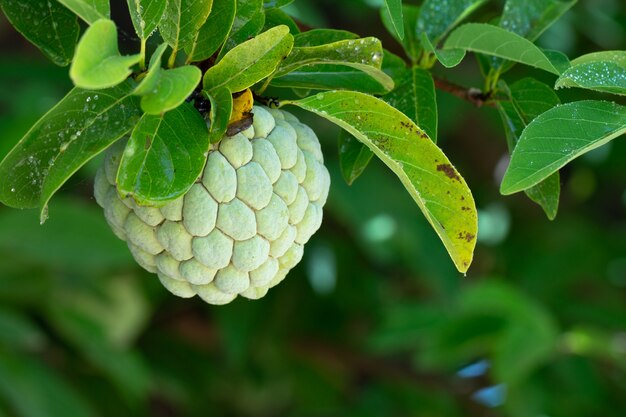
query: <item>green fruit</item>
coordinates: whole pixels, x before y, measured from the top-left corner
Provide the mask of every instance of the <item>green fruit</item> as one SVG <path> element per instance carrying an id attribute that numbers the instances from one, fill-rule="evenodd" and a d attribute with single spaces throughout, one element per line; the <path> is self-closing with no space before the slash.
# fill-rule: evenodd
<path id="1" fill-rule="evenodd" d="M 142 267 L 157 274 L 162 284 L 175 295 L 183 297 L 199 296 L 210 304 L 226 304 L 239 295 L 251 299 L 257 299 L 265 295 L 270 288 L 278 284 L 302 258 L 303 246 L 321 225 L 323 208 L 329 191 L 330 177 L 324 165 L 319 141 L 312 130 L 287 112 L 254 105 L 253 125 L 245 131 L 224 139 L 209 152 L 203 173 L 185 195 L 160 208 L 140 206 L 131 198 L 120 198 L 115 186 L 115 178 L 125 143 L 120 141 L 108 150 L 104 164 L 97 173 L 95 183 L 95 197 L 114 233 L 127 242 L 133 256 Z"/>

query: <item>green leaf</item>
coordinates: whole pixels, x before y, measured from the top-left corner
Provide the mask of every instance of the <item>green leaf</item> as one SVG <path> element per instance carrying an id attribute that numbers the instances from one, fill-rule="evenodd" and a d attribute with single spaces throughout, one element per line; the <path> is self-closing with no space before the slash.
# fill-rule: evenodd
<path id="1" fill-rule="evenodd" d="M 188 65 L 181 67 L 159 71 L 155 87 L 141 98 L 141 107 L 144 113 L 151 115 L 157 115 L 171 110 L 181 105 L 185 100 L 196 88 L 201 80 L 202 74 L 201 70 L 197 66 Z"/>
<path id="2" fill-rule="evenodd" d="M 201 173 L 205 163 L 209 140 L 205 121 L 191 104 L 185 103 L 168 112 L 157 116 L 147 114 L 143 116 L 133 131 L 123 154 L 117 176 L 118 191 L 122 196 L 131 195 L 140 205 L 162 205 L 184 194 L 193 184 Z"/>
<path id="3" fill-rule="evenodd" d="M 626 51 L 601 51 L 580 56 L 572 61 L 572 65 L 577 65 L 587 63 L 607 61 L 615 63 L 622 66 L 626 66 Z"/>
<path id="4" fill-rule="evenodd" d="M 263 4 L 266 9 L 279 8 L 283 7 L 293 2 L 295 0 L 263 0 Z"/>
<path id="5" fill-rule="evenodd" d="M 89 24 L 92 24 L 101 19 L 110 19 L 110 9 L 109 0 L 57 0 L 82 19 Z"/>
<path id="6" fill-rule="evenodd" d="M 420 49 L 419 39 L 417 39 L 416 24 L 420 8 L 412 5 L 403 5 L 402 9 L 402 13 L 404 21 L 404 32 L 405 36 L 403 38 L 399 37 L 395 29 L 395 27 L 390 15 L 381 9 L 381 19 L 388 32 L 403 46 L 405 52 L 412 62 L 416 62 L 419 57 Z"/>
<path id="7" fill-rule="evenodd" d="M 559 75 L 558 71 L 540 49 L 531 42 L 523 38 L 516 34 L 493 25 L 476 23 L 469 23 L 455 29 L 446 40 L 444 45 L 444 49 L 462 49 L 485 54 L 521 63 Z"/>
<path id="8" fill-rule="evenodd" d="M 576 0 L 563 1 L 561 0 L 507 0 L 504 10 L 499 23 L 499 26 L 524 38 L 534 41 L 563 14 L 576 3 Z M 488 61 L 490 67 L 496 68 L 500 73 L 504 73 L 514 66 L 514 62 L 503 62 L 501 59 L 493 58 Z M 557 56 L 553 53 L 546 53 L 546 55 L 557 69 L 561 72 L 564 64 L 562 57 Z"/>
<path id="9" fill-rule="evenodd" d="M 511 100 L 517 111 L 525 127 L 534 119 L 543 113 L 560 104 L 560 100 L 552 88 L 544 83 L 532 78 L 524 78 L 510 85 L 509 90 Z M 521 134 L 521 130 L 517 133 Z"/>
<path id="10" fill-rule="evenodd" d="M 140 39 L 145 40 L 153 33 L 160 23 L 164 13 L 167 0 L 127 0 L 128 6 L 134 29 Z"/>
<path id="11" fill-rule="evenodd" d="M 349 66 L 322 64 L 304 67 L 289 73 L 281 77 L 273 78 L 270 85 L 276 87 L 287 87 L 301 89 L 331 90 L 340 89 L 360 91 L 372 94 L 383 94 L 387 93 L 393 89 L 393 80 L 386 74 L 382 71 L 374 67 L 367 65 L 360 66 L 356 64 Z"/>
<path id="12" fill-rule="evenodd" d="M 539 36 L 557 20 L 575 4 L 577 0 L 507 0 L 504 9 L 500 22 L 500 26 L 509 31 L 517 34 L 532 41 L 536 40 Z"/>
<path id="13" fill-rule="evenodd" d="M 225 54 L 238 45 L 259 34 L 264 27 L 265 17 L 263 4 L 263 0 L 237 0 L 236 9 L 236 18 L 233 23 L 228 36 L 218 55 L 217 61 L 219 62 L 225 55 Z"/>
<path id="14" fill-rule="evenodd" d="M 394 54 L 387 50 L 384 50 L 383 55 L 383 61 L 381 69 L 388 75 L 391 77 L 394 83 L 402 77 L 403 77 L 407 69 L 406 61 L 400 57 Z"/>
<path id="15" fill-rule="evenodd" d="M 220 62 L 206 71 L 203 80 L 204 89 L 211 92 L 225 87 L 232 92 L 239 92 L 251 86 L 271 74 L 290 51 L 293 45 L 293 37 L 286 26 L 277 26 L 237 46 L 226 54 Z"/>
<path id="16" fill-rule="evenodd" d="M 405 35 L 402 2 L 402 0 L 385 0 L 385 11 L 388 15 L 391 23 L 394 29 L 394 32 L 400 40 L 404 39 Z"/>
<path id="17" fill-rule="evenodd" d="M 167 0 L 165 11 L 162 19 L 159 25 L 159 30 L 164 41 L 168 43 L 175 52 L 184 49 L 192 44 L 198 32 L 207 19 L 211 11 L 213 0 Z"/>
<path id="18" fill-rule="evenodd" d="M 275 73 L 277 78 L 304 66 L 324 64 L 341 65 L 349 66 L 359 69 L 369 66 L 379 69 L 381 68 L 383 54 L 382 45 L 378 39 L 372 37 L 368 38 L 344 40 L 322 45 L 307 47 L 294 47 L 288 57 L 281 62 Z"/>
<path id="19" fill-rule="evenodd" d="M 331 29 L 313 29 L 294 35 L 294 47 L 312 47 L 337 42 L 344 40 L 357 39 L 358 35 L 348 31 Z"/>
<path id="20" fill-rule="evenodd" d="M 77 87 L 88 89 L 96 89 L 112 87 L 124 81 L 132 72 L 130 68 L 141 60 L 141 55 L 121 56 L 117 45 L 117 28 L 113 21 L 104 19 L 93 23 L 87 30 L 78 44 L 75 56 L 70 69 L 70 76 Z"/>
<path id="21" fill-rule="evenodd" d="M 555 88 L 572 87 L 583 88 L 608 93 L 622 95 L 626 95 L 626 51 L 605 51 L 603 52 L 590 54 L 582 56 L 571 62 L 572 66 L 563 73 L 556 82 Z"/>
<path id="22" fill-rule="evenodd" d="M 39 206 L 42 211 L 42 221 L 46 219 L 47 203 L 51 197 L 69 177 L 88 161 L 122 136 L 131 130 L 140 114 L 138 100 L 131 95 L 133 88 L 132 82 L 128 81 L 110 89 L 94 91 L 75 88 L 31 128 L 0 164 L 0 201 L 9 206 L 19 208 L 31 208 Z"/>
<path id="23" fill-rule="evenodd" d="M 205 60 L 212 56 L 225 41 L 233 24 L 235 18 L 236 4 L 236 0 L 213 0 L 211 12 L 203 26 L 199 30 L 192 43 L 185 48 L 188 55 L 188 62 L 197 62 Z"/>
<path id="24" fill-rule="evenodd" d="M 458 65 L 464 58 L 466 53 L 464 49 L 443 49 L 445 50 L 436 49 L 433 45 L 425 32 L 422 32 L 420 39 L 423 47 L 425 51 L 430 53 L 434 55 L 437 60 L 446 68 L 452 68 Z"/>
<path id="25" fill-rule="evenodd" d="M 398 80 L 393 91 L 383 97 L 387 102 L 410 118 L 419 127 L 435 142 L 437 141 L 437 124 L 438 116 L 434 82 L 431 73 L 428 71 L 417 67 L 413 67 L 405 72 L 403 77 Z"/>
<path id="26" fill-rule="evenodd" d="M 570 59 L 563 53 L 559 51 L 543 49 L 542 50 L 545 56 L 551 61 L 553 65 L 561 74 L 571 67 Z"/>
<path id="27" fill-rule="evenodd" d="M 500 102 L 498 109 L 503 120 L 510 150 L 511 152 L 517 143 L 522 132 L 531 121 L 541 114 L 560 104 L 560 100 L 553 90 L 547 85 L 532 78 L 525 78 L 507 86 L 502 82 L 501 88 L 508 93 L 511 102 Z M 556 172 L 543 181 L 526 190 L 525 193 L 531 200 L 540 205 L 550 220 L 555 219 L 558 209 L 560 190 L 560 174 Z"/>
<path id="28" fill-rule="evenodd" d="M 311 97 L 289 103 L 315 113 L 340 126 L 368 146 L 400 179 L 444 244 L 459 271 L 466 272 L 470 265 L 476 240 L 477 226 L 477 216 L 474 201 L 470 191 L 465 182 L 443 153 L 428 137 L 424 132 L 402 113 L 385 102 L 372 96 L 355 92 L 336 91 L 320 93 Z"/>
<path id="29" fill-rule="evenodd" d="M 558 211 L 560 192 L 560 173 L 557 171 L 539 183 L 523 191 L 534 202 L 540 206 L 544 211 L 549 220 L 555 220 Z"/>
<path id="30" fill-rule="evenodd" d="M 263 30 L 264 31 L 268 30 L 275 26 L 284 25 L 289 27 L 290 33 L 295 34 L 301 33 L 297 23 L 293 19 L 292 17 L 282 10 L 277 8 L 273 8 L 265 11 L 265 20 Z"/>
<path id="31" fill-rule="evenodd" d="M 421 8 L 417 22 L 416 29 L 418 34 L 426 33 L 427 36 L 435 45 L 451 30 L 478 8 L 484 4 L 487 0 L 447 0 L 445 3 L 440 0 L 425 0 Z"/>
<path id="32" fill-rule="evenodd" d="M 506 195 L 527 189 L 551 175 L 576 157 L 601 146 L 626 132 L 626 107 L 610 102 L 588 100 L 570 103 L 550 109 L 532 121 L 524 131 L 512 155 L 511 161 L 501 185 L 501 193 Z"/>
<path id="33" fill-rule="evenodd" d="M 523 191 L 529 198 L 543 209 L 548 219 L 553 220 L 556 216 L 558 209 L 560 190 L 560 174 L 556 172 L 534 186 Z M 511 151 L 519 139 L 519 136 L 526 126 L 521 117 L 518 109 L 510 102 L 498 102 L 498 110 L 503 122 L 508 144 L 509 142 Z"/>
<path id="34" fill-rule="evenodd" d="M 140 95 L 144 95 L 154 91 L 157 85 L 162 69 L 161 67 L 162 63 L 162 57 L 168 46 L 165 42 L 156 49 L 151 57 L 148 70 L 135 89 L 133 94 Z"/>
<path id="35" fill-rule="evenodd" d="M 339 134 L 338 142 L 340 166 L 342 175 L 347 184 L 350 185 L 360 176 L 367 166 L 372 158 L 373 152 L 367 146 L 345 130 L 342 129 Z"/>
<path id="36" fill-rule="evenodd" d="M 51 368 L 33 355 L 19 355 L 3 351 L 0 355 L 0 395 L 16 414 L 22 417 L 95 417 L 95 413 L 75 389 L 64 378 Z"/>
<path id="37" fill-rule="evenodd" d="M 80 32 L 80 27 L 74 14 L 55 1 L 45 0 L 25 0 L 21 1 L 7 0 L 0 0 L 0 6 L 10 23 L 28 40 L 38 48 L 58 66 L 67 66 L 72 60 L 76 43 Z"/>
<path id="38" fill-rule="evenodd" d="M 216 143 L 220 141 L 226 132 L 228 127 L 233 107 L 233 98 L 231 93 L 227 88 L 222 88 L 209 93 L 209 99 L 211 103 L 209 138 L 210 143 Z"/>

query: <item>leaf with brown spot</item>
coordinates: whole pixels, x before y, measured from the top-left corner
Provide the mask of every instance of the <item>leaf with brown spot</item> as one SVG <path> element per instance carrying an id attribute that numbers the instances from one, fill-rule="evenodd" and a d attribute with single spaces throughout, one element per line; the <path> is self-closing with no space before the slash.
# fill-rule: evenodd
<path id="1" fill-rule="evenodd" d="M 467 271 L 472 260 L 477 231 L 477 213 L 470 189 L 440 149 L 430 140 L 423 140 L 429 137 L 404 114 L 380 99 L 366 94 L 349 91 L 331 91 L 318 94 L 301 100 L 285 102 L 315 113 L 340 126 L 363 143 L 396 174 L 415 201 L 444 244 L 457 268 L 461 272 Z"/>

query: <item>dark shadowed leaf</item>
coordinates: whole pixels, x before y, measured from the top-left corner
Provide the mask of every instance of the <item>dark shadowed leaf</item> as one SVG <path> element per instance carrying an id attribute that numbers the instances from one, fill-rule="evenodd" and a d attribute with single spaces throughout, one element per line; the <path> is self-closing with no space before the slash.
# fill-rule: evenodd
<path id="1" fill-rule="evenodd" d="M 0 0 L 0 6 L 11 24 L 27 39 L 38 48 L 57 65 L 64 66 L 68 65 L 73 58 L 75 46 L 79 36 L 80 28 L 75 15 L 64 7 L 55 1 L 43 0 L 26 0 L 22 1 Z M 62 32 L 56 28 L 63 28 Z"/>
<path id="2" fill-rule="evenodd" d="M 426 0 L 422 5 L 417 22 L 416 29 L 418 34 L 426 33 L 427 36 L 435 45 L 451 30 L 476 9 L 486 2 L 486 0 L 447 0 L 443 2 L 440 0 Z"/>
<path id="3" fill-rule="evenodd" d="M 233 98 L 231 92 L 225 88 L 221 88 L 210 93 L 209 98 L 211 105 L 209 135 L 210 143 L 216 143 L 220 141 L 226 132 L 227 130 L 233 108 Z"/>
<path id="4" fill-rule="evenodd" d="M 285 6 L 293 2 L 295 0 L 263 0 L 263 4 L 266 9 L 280 8 Z"/>
<path id="5" fill-rule="evenodd" d="M 318 46 L 345 40 L 356 39 L 360 36 L 349 31 L 330 29 L 313 29 L 308 31 L 302 32 L 294 35 L 294 47 L 307 47 Z"/>
<path id="6" fill-rule="evenodd" d="M 387 102 L 402 112 L 407 116 L 417 125 L 435 142 L 437 141 L 437 132 L 438 116 L 434 82 L 430 72 L 416 67 L 407 70 L 401 78 L 396 81 L 394 90 L 383 97 Z"/>
<path id="7" fill-rule="evenodd" d="M 500 22 L 500 26 L 505 29 L 515 33 L 532 41 L 536 40 L 539 36 L 557 20 L 575 4 L 578 0 L 507 0 L 504 9 Z"/>
<path id="8" fill-rule="evenodd" d="M 292 17 L 282 10 L 277 8 L 273 8 L 265 11 L 265 20 L 264 24 L 263 31 L 269 30 L 271 28 L 276 26 L 283 25 L 289 27 L 290 33 L 295 34 L 293 35 L 300 33 L 300 30 L 297 24 Z"/>
<path id="9" fill-rule="evenodd" d="M 351 185 L 362 173 L 369 163 L 373 155 L 373 153 L 367 146 L 345 130 L 342 129 L 339 134 L 338 142 L 340 166 L 343 177 L 347 184 Z"/>
<path id="10" fill-rule="evenodd" d="M 551 220 L 555 219 L 558 209 L 560 191 L 560 174 L 557 172 L 532 187 L 525 190 L 525 194 L 533 201 L 542 207 L 547 217 Z M 498 110 L 502 119 L 507 140 L 512 151 L 526 125 L 523 121 L 518 109 L 510 102 L 499 102 L 498 106 Z"/>
<path id="11" fill-rule="evenodd" d="M 503 121 L 509 147 L 512 151 L 523 131 L 530 122 L 539 115 L 560 104 L 560 100 L 553 90 L 547 85 L 532 78 L 525 78 L 508 86 L 502 84 L 503 90 L 507 92 L 511 102 L 500 102 L 498 108 Z M 560 174 L 556 172 L 543 181 L 526 190 L 525 193 L 531 200 L 540 205 L 550 220 L 555 219 L 558 209 L 560 190 Z"/>
<path id="12" fill-rule="evenodd" d="M 552 63 L 555 68 L 561 73 L 565 72 L 571 65 L 569 58 L 563 53 L 559 51 L 553 50 L 542 49 L 544 54 Z"/>

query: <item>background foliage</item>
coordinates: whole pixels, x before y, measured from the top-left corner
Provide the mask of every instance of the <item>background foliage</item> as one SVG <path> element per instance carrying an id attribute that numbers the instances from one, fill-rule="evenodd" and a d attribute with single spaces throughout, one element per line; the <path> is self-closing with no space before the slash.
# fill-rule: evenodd
<path id="1" fill-rule="evenodd" d="M 91 196 L 92 179 L 99 160 L 91 161 L 56 196 L 54 217 L 39 227 L 35 211 L 18 211 L 0 207 L 0 416 L 210 415 L 223 416 L 379 416 L 383 415 L 422 416 L 620 416 L 626 413 L 626 241 L 626 143 L 619 139 L 577 160 L 561 171 L 562 194 L 558 217 L 552 222 L 524 196 L 502 197 L 498 191 L 507 144 L 496 109 L 478 108 L 438 90 L 439 113 L 438 143 L 455 162 L 472 189 L 479 211 L 479 240 L 474 263 L 465 279 L 456 272 L 439 240 L 395 177 L 376 159 L 351 187 L 344 184 L 337 159 L 336 128 L 309 115 L 297 114 L 316 127 L 333 181 L 322 229 L 307 246 L 304 259 L 287 280 L 258 302 L 238 301 L 216 309 L 197 300 L 182 300 L 168 294 L 154 277 L 137 267 L 124 244 L 112 235 Z M 71 88 L 66 69 L 54 67 L 4 21 L 0 22 L 0 153 L 3 157 L 33 123 Z M 561 50 L 571 57 L 602 49 L 623 49 L 626 44 L 626 6 L 619 0 L 583 0 L 538 40 L 542 47 Z M 347 29 L 364 36 L 378 36 L 393 53 L 402 53 L 383 29 L 375 0 L 325 1 L 299 0 L 288 7 L 305 25 Z M 481 85 L 481 78 L 473 58 L 444 75 L 461 85 Z M 585 91 L 563 90 L 561 98 L 585 98 Z M 528 68 L 515 67 L 512 78 L 528 76 Z M 484 9 L 495 16 L 500 5 L 495 1 Z"/>

